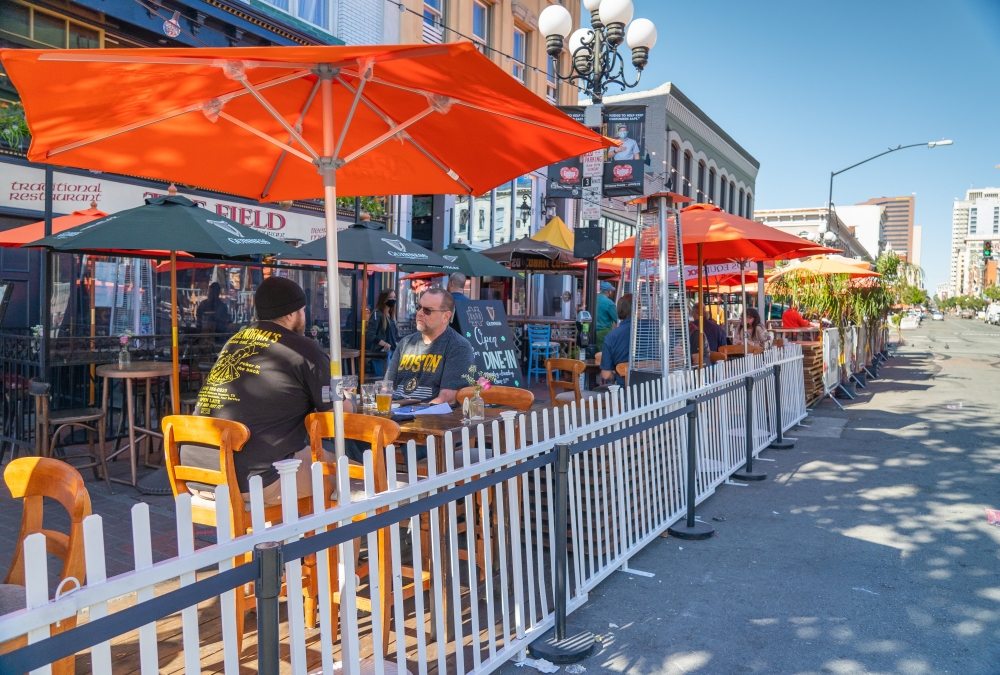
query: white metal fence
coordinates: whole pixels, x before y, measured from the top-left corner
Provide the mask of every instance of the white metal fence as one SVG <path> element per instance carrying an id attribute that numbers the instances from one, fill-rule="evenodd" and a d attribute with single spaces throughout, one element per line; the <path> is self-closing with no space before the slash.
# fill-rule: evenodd
<path id="1" fill-rule="evenodd" d="M 419 462 L 412 440 L 406 448 L 406 474 L 397 474 L 395 451 L 387 448 L 388 491 L 375 493 L 371 452 L 366 453 L 364 484 L 349 481 L 346 458 L 338 466 L 340 505 L 328 510 L 319 498 L 311 515 L 298 517 L 295 498 L 284 500 L 282 524 L 265 524 L 260 479 L 251 479 L 252 534 L 231 539 L 227 509 L 218 510 L 218 543 L 195 551 L 190 495 L 176 498 L 178 556 L 153 565 L 148 507 L 141 503 L 131 509 L 136 571 L 105 580 L 103 520 L 95 514 L 85 521 L 87 584 L 50 601 L 43 535 L 32 535 L 24 541 L 28 609 L 0 617 L 0 643 L 26 638 L 30 646 L 0 657 L 0 672 L 51 672 L 47 663 L 88 650 L 93 673 L 223 672 L 234 675 L 254 657 L 254 619 L 236 616 L 236 595 L 257 578 L 258 566 L 246 559 L 257 543 L 281 541 L 286 552 L 280 657 L 292 674 L 331 673 L 339 660 L 345 673 L 360 674 L 363 664 L 374 673 L 487 673 L 519 654 L 553 623 L 554 546 L 566 544 L 569 554 L 569 612 L 585 603 L 588 592 L 682 516 L 689 496 L 685 494 L 687 423 L 683 417 L 657 421 L 698 399 L 696 503 L 702 501 L 746 461 L 747 399 L 752 405 L 751 450 L 755 455 L 777 437 L 776 365 L 780 366 L 780 418 L 783 432 L 806 416 L 800 347 L 792 345 L 705 369 L 671 374 L 665 391 L 654 383 L 611 392 L 576 406 L 526 415 L 506 414 L 502 423 L 463 429 L 460 437 L 446 435 L 442 449 L 428 438 L 428 460 Z M 617 440 L 575 453 L 570 463 L 568 532 L 554 532 L 552 447 L 557 443 L 578 443 L 605 436 Z M 296 459 L 277 463 L 283 495 L 294 496 Z M 49 638 L 58 623 L 76 615 L 79 626 Z M 314 494 L 322 495 L 322 466 L 313 465 Z M 229 504 L 226 486 L 217 488 L 216 503 Z M 315 614 L 319 628 L 306 629 Z"/>

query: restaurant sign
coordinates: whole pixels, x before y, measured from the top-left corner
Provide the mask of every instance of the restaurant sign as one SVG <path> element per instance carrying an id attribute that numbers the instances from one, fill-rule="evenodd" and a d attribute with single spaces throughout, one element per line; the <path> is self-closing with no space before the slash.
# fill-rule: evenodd
<path id="1" fill-rule="evenodd" d="M 456 308 L 461 334 L 473 345 L 476 369 L 480 371 L 494 376 L 493 384 L 512 387 L 522 387 L 523 377 L 520 367 L 520 357 L 514 341 L 502 303 L 496 300 L 489 301 L 465 301 L 458 303 Z"/>
<path id="2" fill-rule="evenodd" d="M 167 195 L 163 186 L 144 185 L 116 180 L 112 174 L 75 173 L 55 171 L 53 187 L 53 208 L 56 215 L 67 215 L 74 211 L 87 209 L 93 201 L 100 210 L 111 213 L 142 206 L 145 198 Z M 277 239 L 307 242 L 325 237 L 325 222 L 322 212 L 315 215 L 280 210 L 272 205 L 245 203 L 197 194 L 178 185 L 178 193 L 188 197 L 204 208 Z M 9 162 L 0 162 L 0 210 L 5 208 L 43 212 L 45 200 L 44 168 Z M 338 223 L 338 230 L 346 227 L 348 223 Z"/>
<path id="3" fill-rule="evenodd" d="M 578 271 L 568 263 L 558 260 L 554 260 L 540 256 L 528 256 L 516 254 L 512 254 L 510 261 L 509 268 L 514 271 L 540 272 L 551 271 L 564 271 L 568 273 Z"/>

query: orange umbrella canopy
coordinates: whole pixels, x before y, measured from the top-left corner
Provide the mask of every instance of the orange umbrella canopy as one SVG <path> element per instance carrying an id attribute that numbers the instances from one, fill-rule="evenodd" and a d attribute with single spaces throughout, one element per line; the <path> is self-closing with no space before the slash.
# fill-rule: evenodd
<path id="1" fill-rule="evenodd" d="M 746 260 L 754 261 L 783 259 L 804 251 L 815 252 L 817 245 L 813 242 L 797 237 L 755 221 L 724 212 L 716 206 L 708 204 L 696 204 L 681 210 L 681 222 L 682 236 L 685 262 L 698 260 L 698 245 L 701 245 L 703 258 L 706 263 Z"/>
<path id="2" fill-rule="evenodd" d="M 0 247 L 19 247 L 25 244 L 39 240 L 45 237 L 44 228 L 44 220 L 1 232 L 0 233 Z M 71 214 L 52 219 L 52 235 L 93 220 L 106 217 L 111 214 L 98 210 L 93 203 L 89 209 L 75 211 Z"/>
<path id="3" fill-rule="evenodd" d="M 177 181 L 266 201 L 322 197 L 324 184 L 317 170 L 319 155 L 337 156 L 336 188 L 339 196 L 382 194 L 480 194 L 541 166 L 614 144 L 537 97 L 466 41 L 439 45 L 404 45 L 111 50 L 0 50 L 0 60 L 21 96 L 32 138 L 29 160 Z M 331 106 L 335 152 L 324 149 L 324 96 L 317 72 L 333 73 Z M 471 134 L 476 143 L 461 142 Z"/>
<path id="4" fill-rule="evenodd" d="M 842 274 L 854 278 L 877 277 L 881 274 L 853 264 L 834 259 L 818 256 L 784 268 L 775 273 L 771 278 L 796 273 L 806 273 L 818 275 L 825 275 Z"/>

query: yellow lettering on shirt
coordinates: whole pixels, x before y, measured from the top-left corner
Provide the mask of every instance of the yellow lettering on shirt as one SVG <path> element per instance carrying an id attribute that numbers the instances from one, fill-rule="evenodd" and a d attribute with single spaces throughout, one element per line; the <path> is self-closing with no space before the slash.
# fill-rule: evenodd
<path id="1" fill-rule="evenodd" d="M 443 355 L 426 354 L 422 355 L 410 354 L 402 354 L 399 366 L 399 370 L 408 370 L 416 373 L 423 372 L 436 372 L 440 365 L 443 359 Z"/>

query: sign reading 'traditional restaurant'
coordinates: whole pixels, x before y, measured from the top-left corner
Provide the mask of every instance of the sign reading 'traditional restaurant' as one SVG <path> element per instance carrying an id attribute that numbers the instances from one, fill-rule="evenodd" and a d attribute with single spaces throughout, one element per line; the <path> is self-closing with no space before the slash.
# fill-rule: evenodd
<path id="1" fill-rule="evenodd" d="M 523 380 L 522 372 L 520 368 L 520 357 L 513 338 L 502 303 L 495 300 L 489 301 L 467 301 L 459 303 L 456 308 L 461 333 L 473 346 L 476 366 L 479 371 L 495 375 L 494 384 L 512 387 L 521 387 Z"/>

